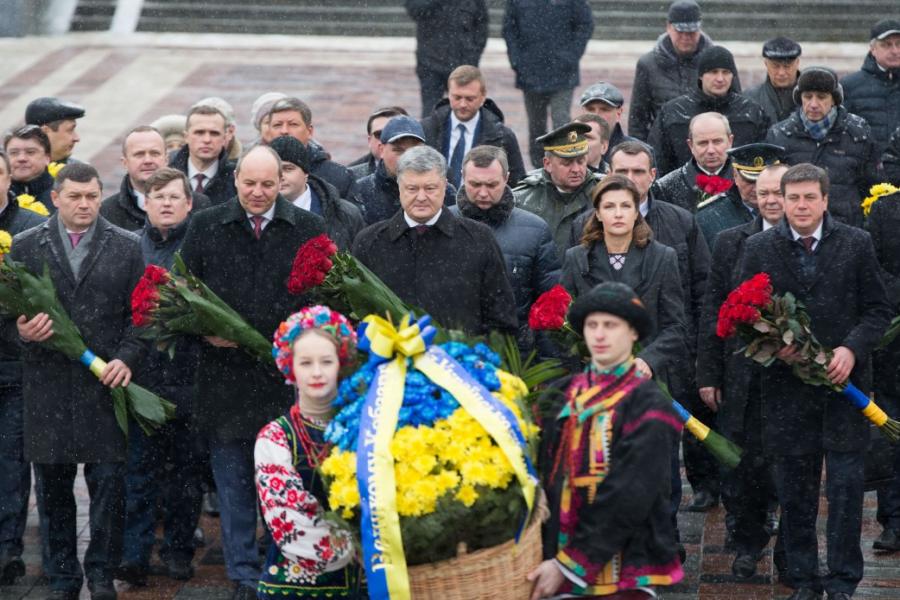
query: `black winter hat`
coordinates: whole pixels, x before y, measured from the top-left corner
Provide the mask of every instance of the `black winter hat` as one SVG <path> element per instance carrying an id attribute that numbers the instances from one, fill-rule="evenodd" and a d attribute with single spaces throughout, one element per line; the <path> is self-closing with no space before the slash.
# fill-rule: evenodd
<path id="1" fill-rule="evenodd" d="M 700 53 L 697 58 L 698 72 L 698 78 L 707 72 L 716 69 L 727 69 L 733 74 L 737 75 L 737 70 L 733 55 L 728 49 L 722 46 L 711 46 Z"/>
<path id="2" fill-rule="evenodd" d="M 843 100 L 843 89 L 834 70 L 823 66 L 811 66 L 801 71 L 798 78 L 797 84 L 793 91 L 793 100 L 796 106 L 802 105 L 801 98 L 802 92 L 810 91 L 830 93 L 836 106 L 842 104 Z"/>
<path id="3" fill-rule="evenodd" d="M 644 339 L 653 333 L 653 324 L 650 316 L 643 303 L 631 287 L 622 283 L 614 282 L 605 282 L 596 286 L 573 302 L 568 313 L 568 320 L 572 327 L 579 335 L 583 335 L 584 322 L 591 313 L 600 312 L 608 313 L 619 317 L 627 321 L 637 332 L 640 339 Z"/>
<path id="4" fill-rule="evenodd" d="M 281 136 L 276 138 L 270 143 L 270 147 L 278 154 L 282 161 L 291 163 L 302 169 L 307 174 L 309 174 L 310 166 L 310 158 L 308 148 L 295 138 L 291 136 Z"/>

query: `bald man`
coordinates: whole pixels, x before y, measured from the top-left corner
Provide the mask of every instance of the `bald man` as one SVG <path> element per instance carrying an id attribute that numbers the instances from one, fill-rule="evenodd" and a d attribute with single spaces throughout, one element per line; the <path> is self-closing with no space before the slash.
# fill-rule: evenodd
<path id="1" fill-rule="evenodd" d="M 326 232 L 322 218 L 294 206 L 280 195 L 281 160 L 271 148 L 258 145 L 240 157 L 235 170 L 236 197 L 195 215 L 180 251 L 189 269 L 263 335 L 270 335 L 285 317 L 309 303 L 307 298 L 288 295 L 286 284 L 297 248 L 313 237 Z M 210 337 L 201 349 L 196 412 L 199 428 L 208 439 L 213 473 L 219 494 L 224 552 L 228 577 L 236 584 L 234 598 L 255 598 L 260 565 L 256 541 L 256 499 L 253 454 L 254 438 L 263 425 L 287 411 L 294 397 L 274 366 L 264 365 L 228 340 Z"/>

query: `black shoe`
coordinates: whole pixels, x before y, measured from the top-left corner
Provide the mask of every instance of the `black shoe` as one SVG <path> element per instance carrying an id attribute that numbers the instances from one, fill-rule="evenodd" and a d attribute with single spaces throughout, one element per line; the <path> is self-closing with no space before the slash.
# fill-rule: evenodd
<path id="1" fill-rule="evenodd" d="M 195 528 L 193 535 L 193 544 L 195 548 L 201 548 L 206 545 L 205 534 L 203 529 L 199 526 Z"/>
<path id="2" fill-rule="evenodd" d="M 0 564 L 0 585 L 12 585 L 16 580 L 25 575 L 26 569 L 24 561 L 19 557 L 11 557 Z"/>
<path id="3" fill-rule="evenodd" d="M 203 493 L 202 502 L 202 511 L 206 514 L 213 516 L 219 516 L 219 506 L 217 492 L 213 491 Z"/>
<path id="4" fill-rule="evenodd" d="M 115 578 L 125 582 L 133 586 L 142 587 L 147 586 L 148 568 L 144 566 L 126 563 L 121 565 L 115 572 Z"/>
<path id="5" fill-rule="evenodd" d="M 750 554 L 742 553 L 738 553 L 732 564 L 732 574 L 739 579 L 748 579 L 754 576 L 757 571 L 757 567 L 758 557 Z"/>
<path id="6" fill-rule="evenodd" d="M 768 511 L 767 514 L 765 523 L 764 530 L 770 538 L 778 534 L 779 526 L 779 518 L 776 511 Z"/>
<path id="7" fill-rule="evenodd" d="M 704 490 L 698 490 L 694 493 L 692 503 L 685 509 L 690 512 L 707 512 L 718 504 L 718 496 Z"/>
<path id="8" fill-rule="evenodd" d="M 802 588 L 797 590 L 788 597 L 787 600 L 822 600 L 822 594 L 807 588 Z"/>
<path id="9" fill-rule="evenodd" d="M 885 528 L 877 539 L 873 543 L 873 548 L 877 550 L 894 552 L 900 550 L 900 534 L 897 530 Z"/>
<path id="10" fill-rule="evenodd" d="M 48 596 L 46 596 L 46 600 L 78 600 L 79 596 L 79 590 L 52 590 Z"/>
<path id="11" fill-rule="evenodd" d="M 827 600 L 850 600 L 852 596 L 844 592 L 838 592 L 834 593 L 827 593 Z"/>
<path id="12" fill-rule="evenodd" d="M 166 560 L 164 562 L 166 570 L 166 575 L 173 580 L 184 581 L 190 580 L 195 573 L 190 561 L 180 560 Z"/>
<path id="13" fill-rule="evenodd" d="M 235 589 L 232 596 L 232 600 L 256 600 L 257 596 L 256 589 L 243 585 L 238 584 Z"/>
<path id="14" fill-rule="evenodd" d="M 88 586 L 90 592 L 91 600 L 117 600 L 117 592 L 112 582 L 89 582 Z"/>

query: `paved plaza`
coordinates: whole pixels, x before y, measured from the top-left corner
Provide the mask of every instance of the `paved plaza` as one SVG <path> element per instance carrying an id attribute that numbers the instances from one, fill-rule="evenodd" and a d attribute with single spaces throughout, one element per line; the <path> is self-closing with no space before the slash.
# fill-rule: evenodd
<path id="1" fill-rule="evenodd" d="M 184 112 L 191 103 L 205 96 L 220 95 L 234 105 L 238 122 L 238 137 L 246 144 L 254 139 L 249 113 L 251 104 L 260 93 L 275 90 L 298 96 L 311 104 L 316 137 L 338 162 L 346 163 L 365 153 L 365 120 L 372 107 L 399 104 L 419 115 L 418 85 L 414 72 L 414 40 L 401 38 L 306 37 L 139 34 L 117 38 L 102 34 L 72 34 L 55 38 L 0 39 L 0 129 L 20 123 L 27 102 L 37 96 L 55 95 L 84 104 L 88 115 L 78 123 L 81 140 L 73 156 L 98 166 L 109 194 L 117 190 L 124 171 L 119 162 L 122 137 L 132 128 L 168 113 Z M 756 577 L 748 582 L 736 583 L 729 570 L 733 555 L 724 552 L 724 513 L 720 507 L 707 514 L 681 513 L 681 530 L 688 553 L 685 581 L 661 595 L 667 600 L 767 600 L 786 597 L 790 591 L 774 583 L 769 550 Z M 195 561 L 196 576 L 186 584 L 155 575 L 144 589 L 119 588 L 123 600 L 171 599 L 229 599 L 232 590 L 225 575 L 217 519 L 204 515 L 202 522 L 208 544 L 199 550 Z M 863 538 L 866 573 L 856 597 L 900 600 L 900 554 L 875 554 L 870 546 L 881 530 L 875 520 L 874 493 L 866 496 Z M 582 64 L 582 86 L 604 79 L 619 85 L 628 99 L 636 58 L 652 47 L 652 42 L 591 42 Z M 489 94 L 505 112 L 507 124 L 516 132 L 524 147 L 526 127 L 521 93 L 515 89 L 502 41 L 491 39 L 481 65 L 489 84 Z M 36 513 L 32 502 L 26 541 L 27 576 L 14 587 L 0 588 L 0 600 L 44 597 L 48 591 L 41 575 Z M 843 73 L 859 68 L 867 46 L 860 44 L 804 44 L 803 65 L 828 64 Z M 757 43 L 724 43 L 734 51 L 744 88 L 752 86 L 765 77 Z M 79 551 L 87 546 L 87 492 L 79 478 Z M 822 529 L 827 508 L 823 500 L 819 523 Z M 685 505 L 690 502 L 690 489 L 686 488 Z M 824 553 L 824 530 L 819 551 Z"/>

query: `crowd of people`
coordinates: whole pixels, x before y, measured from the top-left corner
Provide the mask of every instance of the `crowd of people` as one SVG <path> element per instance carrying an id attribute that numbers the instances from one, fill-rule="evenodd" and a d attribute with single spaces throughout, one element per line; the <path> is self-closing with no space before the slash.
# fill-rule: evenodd
<path id="1" fill-rule="evenodd" d="M 40 344 L 55 335 L 49 315 L 4 315 L 0 336 L 0 586 L 24 576 L 23 539 L 32 471 L 40 521 L 41 562 L 55 600 L 76 599 L 85 579 L 94 600 L 115 599 L 114 579 L 146 586 L 157 524 L 165 530 L 159 554 L 169 578 L 190 580 L 203 496 L 217 500 L 226 568 L 236 598 L 311 597 L 326 587 L 336 598 L 362 594 L 351 540 L 321 519 L 325 497 L 313 469 L 339 376 L 355 339 L 345 317 L 286 291 L 296 249 L 322 232 L 368 267 L 408 304 L 422 308 L 443 325 L 474 334 L 512 334 L 522 351 L 558 358 L 562 350 L 547 336 L 528 327 L 528 312 L 538 297 L 560 283 L 576 298 L 568 318 L 589 352 L 555 388 L 566 398 L 543 425 L 542 475 L 552 506 L 543 561 L 532 574 L 535 598 L 567 594 L 615 599 L 654 597 L 650 586 L 677 583 L 685 557 L 675 518 L 681 504 L 680 451 L 693 494 L 685 510 L 703 512 L 724 504 L 734 577 L 749 580 L 773 537 L 778 578 L 794 590 L 789 600 L 850 599 L 863 575 L 861 532 L 869 431 L 863 417 L 835 391 L 805 385 L 791 375 L 792 348 L 765 369 L 739 354 L 737 342 L 716 336 L 718 310 L 733 287 L 759 272 L 769 273 L 775 293 L 791 293 L 807 308 L 817 339 L 835 350 L 826 372 L 835 386 L 851 380 L 895 417 L 900 415 L 900 341 L 875 349 L 900 304 L 899 192 L 861 207 L 874 184 L 900 184 L 900 20 L 875 22 L 862 68 L 842 79 L 826 65 L 800 68 L 801 46 L 778 36 L 761 46 L 767 77 L 761 86 L 742 92 L 733 54 L 703 34 L 700 7 L 692 0 L 673 1 L 657 44 L 637 62 L 625 134 L 623 92 L 605 80 L 587 86 L 570 112 L 593 19 L 587 2 L 508 2 L 502 31 L 526 108 L 529 168 L 477 65 L 488 34 L 485 2 L 405 1 L 417 26 L 422 119 L 400 106 L 376 107 L 365 122 L 368 153 L 347 166 L 336 163 L 316 139 L 312 108 L 302 99 L 275 91 L 261 94 L 252 105 L 253 141 L 240 143 L 233 109 L 222 97 L 201 98 L 185 112 L 134 127 L 122 139 L 123 180 L 110 194 L 95 167 L 75 159 L 84 107 L 56 98 L 35 98 L 20 125 L 6 135 L 0 155 L 0 229 L 14 235 L 10 257 L 38 274 L 46 267 L 61 301 L 91 349 L 109 360 L 99 376 Z M 131 320 L 131 293 L 148 263 L 171 268 L 178 252 L 190 270 L 260 332 L 291 331 L 276 347 L 292 366 L 288 380 L 223 338 L 181 339 L 173 358 L 143 340 Z M 118 426 L 108 391 L 134 379 L 177 405 L 177 416 L 152 436 L 132 422 L 127 438 Z M 696 438 L 680 434 L 681 423 L 651 380 L 664 384 L 694 415 L 744 448 L 736 469 L 723 469 Z M 878 487 L 879 550 L 900 552 L 900 482 L 889 478 Z M 90 496 L 90 541 L 81 563 L 77 557 L 73 483 L 81 463 Z M 823 461 L 827 469 L 827 570 L 818 571 L 816 528 Z M 301 533 L 272 540 L 263 562 L 257 537 L 260 496 L 276 502 L 261 509 L 267 527 L 291 522 Z M 570 419 L 589 418 L 590 461 L 571 445 Z M 289 500 L 267 477 L 277 471 L 292 479 L 296 494 Z M 900 452 L 892 450 L 876 458 L 900 470 Z"/>

